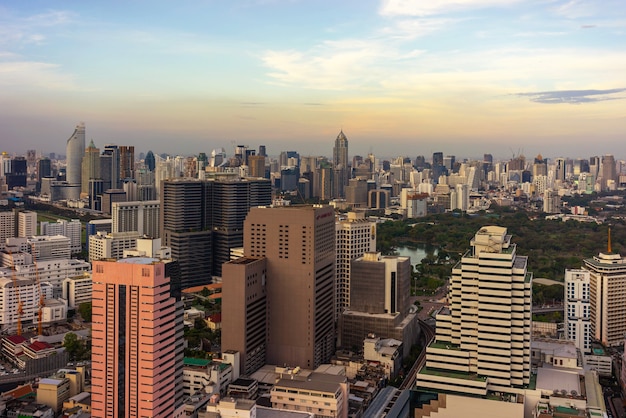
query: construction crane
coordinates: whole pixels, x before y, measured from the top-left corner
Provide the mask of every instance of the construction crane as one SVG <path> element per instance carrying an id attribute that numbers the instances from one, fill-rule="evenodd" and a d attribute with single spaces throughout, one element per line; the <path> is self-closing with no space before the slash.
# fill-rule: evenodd
<path id="1" fill-rule="evenodd" d="M 42 316 L 43 308 L 45 305 L 45 298 L 42 291 L 36 258 L 35 249 L 35 245 L 33 242 L 32 249 L 33 262 L 35 269 L 35 273 L 39 296 L 38 313 L 38 335 L 43 335 L 42 322 Z"/>
<path id="2" fill-rule="evenodd" d="M 17 334 L 19 337 L 22 333 L 22 328 L 21 319 L 23 312 L 23 307 L 17 282 L 15 263 L 14 257 L 11 251 L 7 249 L 8 252 L 11 257 L 12 267 L 11 265 L 12 275 L 13 287 L 17 297 L 18 306 L 17 313 Z"/>

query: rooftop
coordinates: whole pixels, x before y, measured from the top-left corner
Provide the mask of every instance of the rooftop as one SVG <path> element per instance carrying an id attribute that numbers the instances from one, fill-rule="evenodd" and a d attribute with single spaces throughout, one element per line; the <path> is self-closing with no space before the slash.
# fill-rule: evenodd
<path id="1" fill-rule="evenodd" d="M 480 382 L 486 381 L 486 377 L 471 373 L 456 372 L 447 370 L 434 369 L 426 367 L 424 367 L 418 372 L 421 374 L 437 376 L 468 380 Z"/>

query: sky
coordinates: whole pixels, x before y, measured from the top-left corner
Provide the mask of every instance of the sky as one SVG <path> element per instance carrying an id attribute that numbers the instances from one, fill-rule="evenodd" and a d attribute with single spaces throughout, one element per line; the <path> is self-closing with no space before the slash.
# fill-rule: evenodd
<path id="1" fill-rule="evenodd" d="M 189 155 L 224 147 L 230 154 L 234 145 L 266 146 L 270 155 L 293 149 L 304 155 L 331 155 L 335 138 L 342 129 L 349 141 L 350 154 L 413 157 L 438 152 L 469 158 L 491 153 L 498 158 L 526 155 L 585 157 L 610 153 L 626 159 L 626 3 L 622 0 L 287 0 L 72 1 L 4 0 L 0 5 L 0 151 L 22 154 L 28 149 L 64 154 L 66 141 L 77 123 L 85 121 L 87 140 L 102 148 L 104 144 L 135 145 L 135 151 Z"/>

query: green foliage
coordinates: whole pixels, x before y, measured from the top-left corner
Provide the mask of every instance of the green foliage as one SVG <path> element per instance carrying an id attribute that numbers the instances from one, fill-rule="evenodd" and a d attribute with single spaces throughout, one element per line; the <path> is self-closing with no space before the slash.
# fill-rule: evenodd
<path id="1" fill-rule="evenodd" d="M 90 302 L 85 302 L 78 305 L 78 312 L 81 316 L 84 321 L 87 322 L 91 322 L 92 320 L 92 303 Z"/>
<path id="2" fill-rule="evenodd" d="M 86 360 L 91 357 L 90 347 L 81 339 L 74 333 L 70 332 L 64 336 L 63 346 L 68 354 L 70 360 L 75 361 Z"/>
<path id="3" fill-rule="evenodd" d="M 386 254 L 392 254 L 395 247 L 407 243 L 422 243 L 436 246 L 448 256 L 447 263 L 452 265 L 469 247 L 469 242 L 481 227 L 491 225 L 506 227 L 518 249 L 518 254 L 528 256 L 528 270 L 536 276 L 562 281 L 565 269 L 581 267 L 583 258 L 589 258 L 606 249 L 608 225 L 601 225 L 572 221 L 564 222 L 529 216 L 527 212 L 510 208 L 496 208 L 494 212 L 475 216 L 455 216 L 451 214 L 436 214 L 417 220 L 390 221 L 377 225 L 377 242 L 378 250 Z M 626 254 L 626 224 L 618 220 L 613 220 L 611 228 L 613 252 Z M 427 266 L 420 273 L 442 278 L 446 277 L 446 271 L 429 270 L 440 263 L 433 263 L 432 257 L 428 257 Z"/>

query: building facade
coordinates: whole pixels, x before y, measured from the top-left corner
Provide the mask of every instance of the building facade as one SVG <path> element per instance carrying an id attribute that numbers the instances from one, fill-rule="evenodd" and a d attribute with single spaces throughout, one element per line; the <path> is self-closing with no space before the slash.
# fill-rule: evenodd
<path id="1" fill-rule="evenodd" d="M 486 395 L 489 385 L 496 385 L 502 387 L 522 387 L 530 383 L 531 367 L 531 332 L 532 274 L 527 272 L 527 257 L 518 255 L 516 246 L 504 227 L 487 226 L 480 229 L 471 241 L 471 249 L 464 254 L 458 264 L 453 267 L 449 292 L 450 308 L 438 314 L 435 341 L 426 348 L 426 366 L 417 374 L 417 387 L 478 395 Z M 441 378 L 437 370 L 451 372 L 448 377 Z"/>
<path id="2" fill-rule="evenodd" d="M 171 260 L 163 260 L 147 257 L 136 257 L 116 261 L 95 261 L 93 267 L 92 346 L 92 414 L 93 418 L 136 417 L 174 417 L 182 406 L 183 394 L 183 309 L 181 299 L 178 263 Z M 144 306 L 152 306 L 147 311 Z"/>
<path id="3" fill-rule="evenodd" d="M 160 238 L 160 201 L 156 200 L 150 201 L 140 201 L 116 202 L 112 204 L 112 232 L 124 232 L 137 231 L 141 236 L 145 235 L 152 238 Z"/>
<path id="4" fill-rule="evenodd" d="M 331 206 L 316 205 L 311 206 L 256 207 L 251 209 L 245 222 L 244 251 L 247 257 L 267 258 L 267 347 L 266 362 L 272 364 L 284 364 L 312 369 L 329 360 L 335 349 L 335 267 L 336 253 L 334 212 Z"/>
<path id="5" fill-rule="evenodd" d="M 564 278 L 565 288 L 565 331 L 567 339 L 574 342 L 577 348 L 584 354 L 589 354 L 591 351 L 591 315 L 590 292 L 590 271 L 583 269 L 566 269 Z"/>
<path id="6" fill-rule="evenodd" d="M 367 252 L 372 252 L 376 250 L 376 227 L 375 223 L 366 220 L 363 213 L 350 212 L 345 220 L 339 220 L 336 224 L 336 234 L 337 252 L 336 269 L 337 273 L 336 282 L 336 317 L 338 318 L 343 311 L 350 306 L 350 265 L 352 261 L 361 256 Z"/>
<path id="7" fill-rule="evenodd" d="M 608 253 L 602 253 L 590 259 L 583 260 L 583 268 L 590 272 L 590 298 L 591 334 L 593 338 L 608 346 L 616 346 L 621 344 L 626 333 L 626 303 L 624 303 L 624 290 L 626 286 L 626 258 L 622 258 L 619 254 L 612 254 L 609 247 Z"/>

